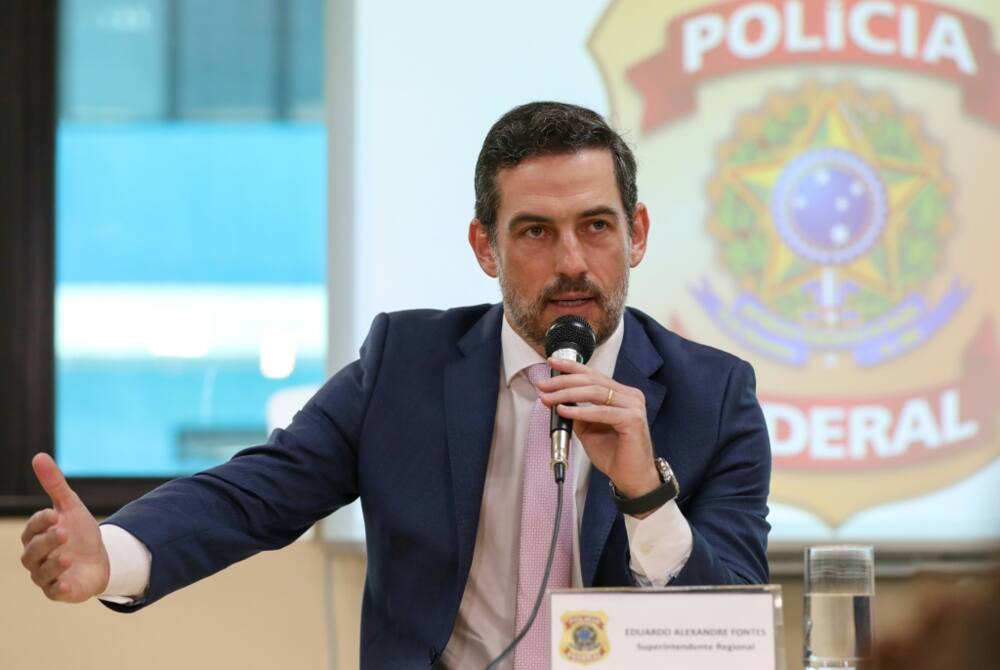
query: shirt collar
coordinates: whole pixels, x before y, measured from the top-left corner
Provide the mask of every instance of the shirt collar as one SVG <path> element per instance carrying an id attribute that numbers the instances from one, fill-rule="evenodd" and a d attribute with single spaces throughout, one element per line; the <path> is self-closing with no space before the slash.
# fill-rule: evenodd
<path id="1" fill-rule="evenodd" d="M 526 368 L 545 360 L 512 328 L 504 314 L 502 321 L 501 336 L 503 372 L 506 385 L 509 387 L 513 377 Z M 608 339 L 596 348 L 588 364 L 591 369 L 610 377 L 612 376 L 624 336 L 624 319 L 620 319 L 616 328 Z"/>

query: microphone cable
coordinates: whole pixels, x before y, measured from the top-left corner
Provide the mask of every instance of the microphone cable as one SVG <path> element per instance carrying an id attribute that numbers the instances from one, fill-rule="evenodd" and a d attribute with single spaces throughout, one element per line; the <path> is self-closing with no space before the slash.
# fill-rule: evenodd
<path id="1" fill-rule="evenodd" d="M 563 490 L 565 474 L 563 464 L 557 462 L 556 466 L 557 500 L 554 527 L 543 578 L 530 616 L 522 629 L 505 649 L 487 666 L 485 670 L 493 670 L 498 667 L 501 661 L 512 652 L 528 632 L 535 620 L 543 600 L 552 567 L 558 536 L 563 505 Z"/>

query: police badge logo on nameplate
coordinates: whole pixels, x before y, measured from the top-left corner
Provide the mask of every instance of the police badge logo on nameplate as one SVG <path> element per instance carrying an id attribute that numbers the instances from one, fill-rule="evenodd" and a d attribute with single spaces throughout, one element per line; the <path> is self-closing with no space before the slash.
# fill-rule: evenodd
<path id="1" fill-rule="evenodd" d="M 781 595 L 780 586 L 682 587 L 659 589 L 593 589 L 552 591 L 551 596 L 551 670 L 567 670 L 585 667 L 629 668 L 635 670 L 669 667 L 673 670 L 708 670 L 738 668 L 742 670 L 774 670 L 784 665 L 780 642 L 781 618 Z"/>

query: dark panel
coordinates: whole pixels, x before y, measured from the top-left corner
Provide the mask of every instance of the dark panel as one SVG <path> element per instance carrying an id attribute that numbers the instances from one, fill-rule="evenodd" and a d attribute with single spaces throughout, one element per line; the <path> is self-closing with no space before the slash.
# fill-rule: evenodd
<path id="1" fill-rule="evenodd" d="M 0 201 L 0 299 L 3 325 L 0 329 L 0 495 L 22 495 L 38 491 L 31 475 L 29 462 L 32 452 L 53 450 L 53 294 L 54 167 L 56 10 L 56 0 L 8 0 L 0 4 Z"/>

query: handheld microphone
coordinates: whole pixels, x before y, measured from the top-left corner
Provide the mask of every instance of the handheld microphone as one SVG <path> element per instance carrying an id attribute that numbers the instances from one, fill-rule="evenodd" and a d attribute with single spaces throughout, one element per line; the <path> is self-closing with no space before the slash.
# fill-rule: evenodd
<path id="1" fill-rule="evenodd" d="M 555 320 L 546 332 L 544 345 L 547 357 L 574 360 L 585 365 L 596 348 L 596 335 L 587 321 L 577 315 L 565 315 Z M 573 422 L 559 415 L 554 405 L 551 410 L 550 428 L 551 444 L 551 465 L 557 482 L 564 481 Z M 561 375 L 558 371 L 552 370 L 551 377 Z"/>

